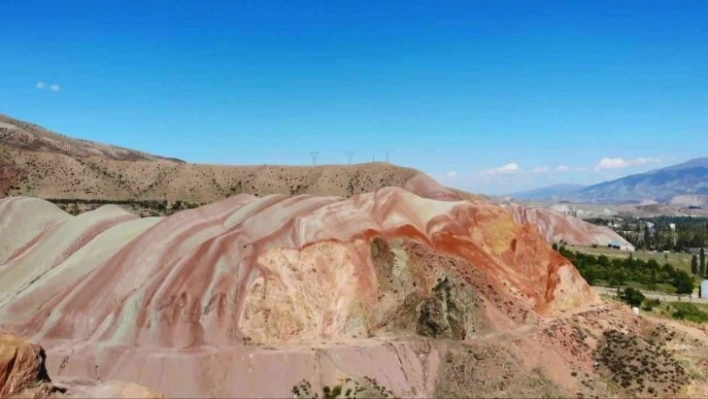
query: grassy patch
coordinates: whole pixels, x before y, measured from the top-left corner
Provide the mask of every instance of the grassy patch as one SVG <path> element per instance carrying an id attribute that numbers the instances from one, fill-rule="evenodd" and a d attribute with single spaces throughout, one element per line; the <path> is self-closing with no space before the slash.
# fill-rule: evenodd
<path id="1" fill-rule="evenodd" d="M 629 287 L 640 290 L 645 291 L 652 291 L 670 294 L 676 294 L 676 288 L 669 284 L 663 283 L 657 283 L 655 289 L 650 289 L 649 285 L 645 284 L 635 281 L 628 281 L 623 284 L 623 287 Z M 604 282 L 605 285 L 596 283 L 593 285 L 600 286 L 609 286 L 608 282 Z"/>
<path id="2" fill-rule="evenodd" d="M 684 302 L 671 302 L 670 305 L 673 309 L 671 316 L 676 319 L 692 321 L 698 323 L 708 323 L 708 307 L 707 305 Z"/>
<path id="3" fill-rule="evenodd" d="M 689 302 L 672 301 L 668 302 L 661 302 L 660 305 L 653 308 L 652 312 L 660 316 L 670 318 L 700 323 L 708 323 L 708 304 L 704 304 Z"/>

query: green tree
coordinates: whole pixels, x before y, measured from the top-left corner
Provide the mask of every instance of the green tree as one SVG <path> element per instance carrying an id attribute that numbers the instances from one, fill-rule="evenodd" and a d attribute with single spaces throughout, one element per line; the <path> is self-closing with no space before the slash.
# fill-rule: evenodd
<path id="1" fill-rule="evenodd" d="M 617 286 L 624 285 L 624 284 L 627 279 L 627 275 L 623 269 L 619 268 L 620 269 L 614 268 L 609 271 L 609 279 L 608 283 L 612 286 Z"/>
<path id="2" fill-rule="evenodd" d="M 633 269 L 635 265 L 633 255 L 630 253 L 629 257 L 624 259 L 624 260 L 622 263 L 622 267 L 624 267 L 628 269 Z"/>
<path id="3" fill-rule="evenodd" d="M 703 247 L 701 247 L 700 252 L 700 260 L 699 264 L 700 276 L 703 277 L 706 275 L 706 267 L 705 256 L 705 252 Z"/>
<path id="4" fill-rule="evenodd" d="M 694 287 L 694 280 L 689 274 L 682 270 L 678 270 L 675 274 L 673 280 L 673 284 L 678 294 L 692 294 Z"/>
<path id="5" fill-rule="evenodd" d="M 652 268 L 650 270 L 650 274 L 649 278 L 648 287 L 650 290 L 654 290 L 656 289 L 657 277 L 656 275 L 657 273 L 656 269 Z"/>
<path id="6" fill-rule="evenodd" d="M 646 267 L 650 269 L 654 269 L 658 270 L 660 269 L 660 265 L 658 263 L 655 259 L 650 259 L 650 260 L 646 262 Z M 666 268 L 666 264 L 664 267 L 664 271 Z M 671 266 L 668 267 L 671 268 Z"/>
<path id="7" fill-rule="evenodd" d="M 691 270 L 694 275 L 700 274 L 699 273 L 699 268 L 698 259 L 696 255 L 695 254 L 692 256 L 691 263 Z"/>
<path id="8" fill-rule="evenodd" d="M 630 287 L 626 287 L 624 291 L 621 296 L 621 300 L 627 303 L 632 306 L 640 306 L 645 299 L 646 299 L 644 295 L 640 291 Z"/>
<path id="9" fill-rule="evenodd" d="M 558 247 L 557 243 L 554 242 L 552 245 L 552 249 L 555 251 L 558 251 Z"/>
<path id="10" fill-rule="evenodd" d="M 608 257 L 604 255 L 600 255 L 597 260 L 598 264 L 603 267 L 609 267 L 610 265 L 610 261 Z"/>

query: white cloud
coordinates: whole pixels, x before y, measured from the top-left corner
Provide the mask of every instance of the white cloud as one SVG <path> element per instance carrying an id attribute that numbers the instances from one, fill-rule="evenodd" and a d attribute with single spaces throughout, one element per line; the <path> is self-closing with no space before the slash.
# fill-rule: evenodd
<path id="1" fill-rule="evenodd" d="M 631 166 L 641 165 L 651 163 L 657 163 L 662 162 L 660 158 L 641 157 L 631 160 L 626 160 L 622 158 L 603 158 L 595 167 L 595 171 L 610 169 L 616 169 L 625 168 Z"/>
<path id="2" fill-rule="evenodd" d="M 603 158 L 595 167 L 596 170 L 609 169 L 623 168 L 629 166 L 628 162 L 621 158 Z"/>
<path id="3" fill-rule="evenodd" d="M 448 178 L 449 177 L 455 177 L 457 176 L 457 172 L 454 170 L 447 173 Z"/>
<path id="4" fill-rule="evenodd" d="M 532 170 L 532 172 L 537 173 L 546 173 L 549 171 L 549 167 L 547 166 L 543 166 L 541 167 L 537 167 Z"/>
<path id="5" fill-rule="evenodd" d="M 42 81 L 38 81 L 36 84 L 36 88 L 40 90 L 48 89 L 54 92 L 58 92 L 61 88 L 60 85 L 55 83 L 50 85 Z"/>
<path id="6" fill-rule="evenodd" d="M 567 172 L 571 169 L 568 166 L 564 165 L 559 165 L 556 170 L 559 172 Z"/>
<path id="7" fill-rule="evenodd" d="M 515 162 L 513 162 L 496 168 L 484 169 L 481 171 L 481 175 L 487 175 L 489 176 L 501 174 L 512 174 L 520 171 L 519 165 Z"/>

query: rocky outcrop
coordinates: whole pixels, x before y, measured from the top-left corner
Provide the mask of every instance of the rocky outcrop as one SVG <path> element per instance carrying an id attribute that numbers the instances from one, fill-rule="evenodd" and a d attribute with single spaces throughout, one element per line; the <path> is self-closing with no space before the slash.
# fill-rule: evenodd
<path id="1" fill-rule="evenodd" d="M 0 398 L 130 398 L 153 399 L 164 398 L 163 395 L 137 384 L 112 381 L 101 381 L 76 379 L 55 383 L 50 380 L 45 365 L 46 356 L 43 348 L 25 339 L 6 332 L 0 332 Z"/>
<path id="2" fill-rule="evenodd" d="M 476 296 L 469 286 L 456 278 L 446 276 L 434 287 L 429 297 L 421 303 L 417 328 L 417 334 L 433 338 L 440 338 L 464 340 L 468 333 L 472 334 L 476 332 L 474 320 L 476 303 Z"/>
<path id="3" fill-rule="evenodd" d="M 30 389 L 39 390 L 43 390 L 48 394 L 51 390 L 48 385 L 49 381 L 44 364 L 45 354 L 41 347 L 26 340 L 11 334 L 0 332 L 0 397 L 11 397 Z"/>

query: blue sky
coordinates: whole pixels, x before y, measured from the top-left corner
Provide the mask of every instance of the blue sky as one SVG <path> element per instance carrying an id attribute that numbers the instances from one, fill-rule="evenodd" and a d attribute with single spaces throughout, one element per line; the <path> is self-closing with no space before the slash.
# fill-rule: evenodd
<path id="1" fill-rule="evenodd" d="M 319 151 L 318 163 L 347 163 L 346 151 L 354 151 L 354 162 L 383 158 L 387 152 L 391 162 L 420 169 L 450 185 L 478 192 L 497 194 L 563 182 L 592 183 L 708 154 L 708 1 L 429 1 L 425 2 L 311 1 L 116 1 L 24 1 L 1 2 L 0 49 L 0 112 L 36 123 L 62 133 L 198 162 L 229 164 L 310 164 L 310 151 Z"/>

